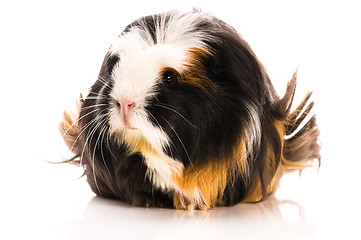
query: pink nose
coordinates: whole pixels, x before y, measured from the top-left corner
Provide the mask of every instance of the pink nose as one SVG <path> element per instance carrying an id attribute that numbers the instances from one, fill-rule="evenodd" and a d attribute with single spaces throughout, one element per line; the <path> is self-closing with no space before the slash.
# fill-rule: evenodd
<path id="1" fill-rule="evenodd" d="M 123 111 L 128 112 L 130 112 L 135 106 L 135 102 L 134 102 L 130 100 L 126 100 L 122 102 L 121 101 L 121 106 Z"/>
<path id="2" fill-rule="evenodd" d="M 119 101 L 120 109 L 122 120 L 125 126 L 131 129 L 133 129 L 133 128 L 130 124 L 130 115 L 132 111 L 132 110 L 135 106 L 135 102 L 128 99 L 124 99 Z"/>

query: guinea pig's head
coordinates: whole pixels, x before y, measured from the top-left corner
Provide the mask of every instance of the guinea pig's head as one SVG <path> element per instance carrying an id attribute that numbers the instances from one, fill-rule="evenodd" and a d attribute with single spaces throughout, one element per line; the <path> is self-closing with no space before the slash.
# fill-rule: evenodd
<path id="1" fill-rule="evenodd" d="M 145 17 L 135 21 L 125 29 L 110 48 L 104 60 L 100 74 L 88 97 L 97 108 L 106 109 L 106 119 L 110 133 L 118 143 L 127 145 L 130 150 L 136 150 L 142 145 L 185 163 L 193 159 L 201 161 L 210 157 L 216 158 L 234 151 L 234 146 L 239 146 L 240 141 L 246 137 L 244 148 L 249 151 L 260 142 L 260 108 L 265 100 L 261 90 L 264 80 L 264 74 L 257 59 L 247 44 L 233 28 L 211 15 L 196 11 L 189 13 L 181 13 L 173 12 Z"/>

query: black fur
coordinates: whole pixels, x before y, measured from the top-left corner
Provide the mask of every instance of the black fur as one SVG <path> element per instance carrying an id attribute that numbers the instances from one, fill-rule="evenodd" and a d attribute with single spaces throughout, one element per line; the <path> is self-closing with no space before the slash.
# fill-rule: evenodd
<path id="1" fill-rule="evenodd" d="M 145 177 L 147 168 L 143 158 L 140 154 L 128 154 L 126 146 L 117 144 L 109 132 L 109 125 L 104 114 L 108 111 L 110 102 L 113 100 L 109 98 L 105 98 L 98 100 L 93 99 L 100 93 L 108 96 L 113 84 L 109 79 L 111 70 L 109 66 L 114 65 L 115 59 L 107 55 L 104 60 L 103 66 L 100 72 L 99 77 L 95 84 L 93 85 L 87 98 L 83 101 L 79 118 L 79 123 L 84 129 L 78 140 L 85 143 L 82 149 L 79 149 L 77 157 L 81 159 L 91 189 L 99 196 L 110 198 L 116 198 L 138 206 L 154 206 L 171 207 L 173 203 L 170 197 L 170 193 L 164 193 L 154 188 L 151 182 Z M 99 104 L 105 104 L 98 107 L 93 107 Z"/>
<path id="2" fill-rule="evenodd" d="M 283 147 L 283 140 L 273 121 L 293 120 L 285 125 L 286 133 L 291 134 L 304 118 L 294 114 L 289 119 L 289 114 L 294 92 L 295 85 L 289 86 L 286 96 L 282 99 L 278 97 L 264 69 L 249 46 L 232 27 L 213 17 L 199 22 L 197 29 L 207 33 L 220 41 L 204 40 L 213 55 L 199 56 L 198 60 L 205 71 L 192 73 L 198 78 L 213 82 L 217 87 L 213 89 L 209 87 L 202 88 L 179 81 L 169 84 L 159 84 L 157 97 L 148 100 L 147 110 L 151 115 L 150 120 L 153 124 L 165 131 L 173 143 L 164 150 L 168 156 L 181 161 L 186 168 L 192 164 L 204 166 L 211 162 L 234 158 L 233 153 L 235 147 L 243 136 L 245 129 L 249 127 L 250 117 L 248 106 L 253 106 L 259 120 L 261 129 L 260 142 L 253 145 L 254 150 L 246 156 L 250 167 L 249 176 L 245 177 L 239 174 L 230 174 L 221 200 L 223 205 L 233 205 L 246 200 L 255 181 L 260 181 L 263 199 L 271 193 L 266 190 L 281 163 L 283 155 L 293 157 L 290 144 L 299 141 L 296 136 L 288 142 L 289 151 L 285 153 Z M 89 184 L 95 193 L 104 197 L 116 198 L 140 206 L 156 206 L 173 207 L 174 190 L 161 191 L 153 186 L 147 175 L 147 166 L 142 155 L 138 153 L 129 153 L 127 147 L 118 143 L 110 133 L 110 128 L 107 116 L 110 106 L 115 101 L 109 96 L 113 85 L 111 74 L 113 68 L 122 57 L 108 53 L 105 58 L 98 79 L 92 87 L 88 96 L 81 104 L 79 123 L 81 133 L 75 140 L 82 143 L 79 148 L 73 150 L 84 167 Z M 161 18 L 161 14 L 142 18 L 132 23 L 124 30 L 123 35 L 135 27 L 141 27 L 150 32 L 155 45 L 156 43 L 155 26 Z M 308 151 L 312 152 L 306 159 L 319 158 L 319 146 L 315 143 L 308 149 L 298 149 L 303 154 Z M 318 130 L 315 130 L 316 122 L 310 122 L 303 131 L 314 130 L 314 136 L 318 137 Z M 269 161 L 269 148 L 273 151 L 274 162 Z M 99 94 L 108 97 L 96 99 Z M 301 131 L 299 135 L 307 135 Z"/>

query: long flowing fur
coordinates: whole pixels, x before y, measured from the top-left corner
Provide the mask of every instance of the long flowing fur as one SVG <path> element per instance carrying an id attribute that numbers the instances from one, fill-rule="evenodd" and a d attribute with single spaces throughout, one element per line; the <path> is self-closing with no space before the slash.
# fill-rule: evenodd
<path id="1" fill-rule="evenodd" d="M 283 97 L 278 96 L 264 68 L 248 45 L 232 27 L 210 15 L 196 11 L 191 13 L 172 12 L 142 18 L 129 25 L 106 55 L 97 80 L 86 98 L 78 102 L 76 110 L 65 113 L 59 130 L 74 157 L 68 161 L 83 166 L 89 184 L 94 192 L 100 196 L 120 199 L 135 205 L 169 207 L 181 209 L 209 209 L 217 205 L 232 205 L 242 202 L 258 202 L 273 194 L 283 173 L 312 166 L 315 159 L 320 163 L 320 146 L 318 142 L 319 131 L 315 116 L 310 114 L 314 104 L 310 99 L 311 93 L 307 94 L 298 106 L 291 111 L 296 88 L 297 71 L 293 76 Z M 124 111 L 118 102 L 125 97 L 136 99 L 136 107 L 129 116 L 129 122 L 141 130 L 133 131 L 122 125 L 118 112 Z"/>
<path id="2" fill-rule="evenodd" d="M 291 113 L 290 111 L 295 93 L 297 73 L 296 71 L 293 77 L 289 84 L 285 95 L 279 103 L 279 111 L 283 113 L 281 118 L 283 123 L 284 128 L 283 147 L 284 145 L 283 154 L 283 160 L 282 162 L 284 171 L 300 170 L 307 167 L 312 166 L 312 162 L 316 159 L 318 160 L 318 168 L 321 164 L 320 145 L 318 139 L 320 133 L 316 121 L 316 115 L 309 116 L 314 105 L 313 101 L 309 101 L 312 94 L 311 92 L 307 93 L 299 105 Z"/>

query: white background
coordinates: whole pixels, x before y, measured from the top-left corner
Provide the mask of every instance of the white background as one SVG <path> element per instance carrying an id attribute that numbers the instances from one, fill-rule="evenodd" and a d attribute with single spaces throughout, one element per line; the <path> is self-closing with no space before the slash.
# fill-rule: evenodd
<path id="1" fill-rule="evenodd" d="M 0 239 L 220 239 L 332 239 L 361 239 L 360 228 L 360 176 L 361 158 L 359 152 L 361 146 L 360 115 L 361 22 L 360 5 L 351 1 L 223 1 L 108 1 L 1 1 L 0 6 L 0 115 Z M 43 161 L 60 161 L 67 153 L 57 128 L 63 111 L 73 104 L 80 91 L 85 92 L 96 79 L 105 53 L 111 43 L 127 24 L 139 17 L 173 9 L 190 10 L 194 5 L 212 13 L 232 25 L 244 36 L 267 69 L 279 93 L 283 94 L 287 83 L 296 67 L 299 72 L 299 84 L 296 102 L 309 90 L 314 91 L 315 109 L 321 130 L 322 150 L 322 166 L 319 174 L 313 170 L 306 170 L 300 178 L 297 173 L 284 176 L 276 196 L 261 204 L 242 204 L 227 208 L 219 208 L 206 212 L 192 212 L 158 209 L 135 208 L 120 202 L 101 199 L 94 196 L 84 178 L 80 178 L 82 170 L 73 166 L 49 164 Z"/>

